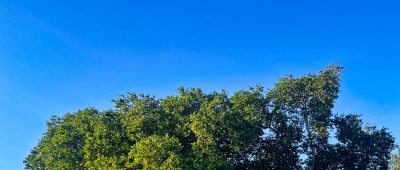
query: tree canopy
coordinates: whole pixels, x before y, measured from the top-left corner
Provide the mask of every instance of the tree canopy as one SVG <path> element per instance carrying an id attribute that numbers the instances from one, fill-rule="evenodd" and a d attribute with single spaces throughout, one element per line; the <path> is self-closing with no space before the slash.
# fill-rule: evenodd
<path id="1" fill-rule="evenodd" d="M 53 117 L 47 122 L 48 127 L 41 139 L 24 161 L 26 169 L 195 169 L 340 169 L 387 169 L 391 153 L 395 146 L 393 137 L 386 128 L 379 129 L 374 126 L 364 126 L 360 115 L 348 114 L 333 114 L 332 110 L 339 93 L 342 67 L 330 66 L 318 73 L 296 77 L 289 75 L 280 79 L 271 90 L 266 90 L 261 86 L 251 87 L 246 90 L 240 90 L 229 96 L 225 91 L 206 93 L 197 88 L 179 88 L 178 95 L 159 98 L 153 96 L 133 93 L 121 96 L 114 100 L 115 108 L 105 111 L 89 108 L 72 113 L 68 113 L 61 117 Z"/>

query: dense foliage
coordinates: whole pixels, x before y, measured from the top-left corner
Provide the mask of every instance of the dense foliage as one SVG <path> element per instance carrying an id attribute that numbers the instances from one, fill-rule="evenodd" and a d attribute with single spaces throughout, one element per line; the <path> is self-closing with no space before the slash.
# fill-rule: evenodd
<path id="1" fill-rule="evenodd" d="M 400 148 L 397 148 L 397 154 L 392 154 L 392 155 L 389 165 L 389 169 L 396 170 L 400 170 Z"/>
<path id="2" fill-rule="evenodd" d="M 331 112 L 339 92 L 341 71 L 342 67 L 330 66 L 317 74 L 310 74 L 297 78 L 289 75 L 279 80 L 273 89 L 266 91 L 261 86 L 238 91 L 230 96 L 224 91 L 219 92 L 205 93 L 200 89 L 192 88 L 188 89 L 180 88 L 179 95 L 158 99 L 153 96 L 130 93 L 115 100 L 115 109 L 101 112 L 93 108 L 84 109 L 74 113 L 68 113 L 62 117 L 52 117 L 48 123 L 48 129 L 38 144 L 26 158 L 24 162 L 27 169 L 200 169 L 387 169 L 394 145 L 394 139 L 387 129 L 378 129 L 373 126 L 364 126 L 359 115 L 336 115 Z"/>

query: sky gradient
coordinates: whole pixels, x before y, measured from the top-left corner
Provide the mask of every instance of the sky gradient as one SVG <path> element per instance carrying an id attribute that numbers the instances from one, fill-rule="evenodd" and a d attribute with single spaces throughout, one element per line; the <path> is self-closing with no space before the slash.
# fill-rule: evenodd
<path id="1" fill-rule="evenodd" d="M 159 97 L 177 94 L 177 88 L 181 86 L 202 88 L 207 92 L 224 89 L 231 93 L 237 90 L 260 84 L 270 89 L 279 77 L 289 74 L 300 76 L 310 72 L 315 73 L 329 65 L 340 61 L 345 68 L 343 76 L 341 92 L 334 113 L 361 113 L 365 123 L 388 128 L 395 135 L 397 144 L 400 140 L 400 43 L 400 3 L 395 1 L 340 1 L 234 1 L 124 1 L 69 1 L 65 0 L 43 1 L 0 0 L 0 169 L 23 169 L 22 160 L 36 144 L 46 129 L 46 121 L 53 115 L 60 115 L 88 107 L 95 107 L 101 110 L 112 108 L 111 99 L 131 91 L 139 93 L 153 94 Z"/>

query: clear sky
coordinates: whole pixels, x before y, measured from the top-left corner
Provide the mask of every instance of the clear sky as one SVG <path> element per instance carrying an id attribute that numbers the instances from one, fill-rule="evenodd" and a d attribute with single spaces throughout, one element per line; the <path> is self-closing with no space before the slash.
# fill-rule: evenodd
<path id="1" fill-rule="evenodd" d="M 59 115 L 92 106 L 101 109 L 107 109 L 112 107 L 111 99 L 130 91 L 141 93 L 154 94 L 159 97 L 176 94 L 177 87 L 199 87 L 208 91 L 225 89 L 230 92 L 260 83 L 267 88 L 272 88 L 275 81 L 280 77 L 290 73 L 300 75 L 310 72 L 316 72 L 328 65 L 340 61 L 345 68 L 342 83 L 342 91 L 335 107 L 335 113 L 362 113 L 365 122 L 386 127 L 400 140 L 400 39 L 400 4 L 395 1 L 357 1 L 346 0 L 326 1 L 322 0 L 308 1 L 237 1 L 233 0 L 225 1 L 206 0 L 196 1 L 185 0 L 181 1 L 118 0 L 118 1 L 61 0 L 41 1 L 0 0 L 0 169 L 23 169 L 22 160 L 37 143 L 46 127 L 46 121 L 53 115 Z"/>

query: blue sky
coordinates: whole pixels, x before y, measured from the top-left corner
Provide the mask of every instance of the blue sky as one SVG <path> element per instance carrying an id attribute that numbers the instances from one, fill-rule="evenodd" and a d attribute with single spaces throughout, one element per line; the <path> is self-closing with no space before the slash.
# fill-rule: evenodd
<path id="1" fill-rule="evenodd" d="M 335 107 L 335 113 L 362 113 L 365 122 L 389 129 L 399 140 L 400 136 L 400 88 L 400 21 L 399 2 L 393 1 L 309 1 L 201 1 L 92 1 L 85 0 L 77 1 L 58 0 L 46 1 L 0 0 L 0 169 L 23 169 L 22 160 L 36 144 L 45 130 L 46 122 L 52 115 L 61 115 L 91 106 L 101 109 L 112 108 L 111 99 L 130 91 L 141 93 L 154 94 L 159 97 L 176 94 L 176 90 L 179 86 L 203 88 L 207 91 L 225 89 L 230 92 L 260 83 L 267 88 L 272 88 L 275 81 L 280 77 L 290 73 L 300 75 L 310 72 L 316 72 L 328 65 L 340 61 L 345 68 L 340 96 Z"/>

